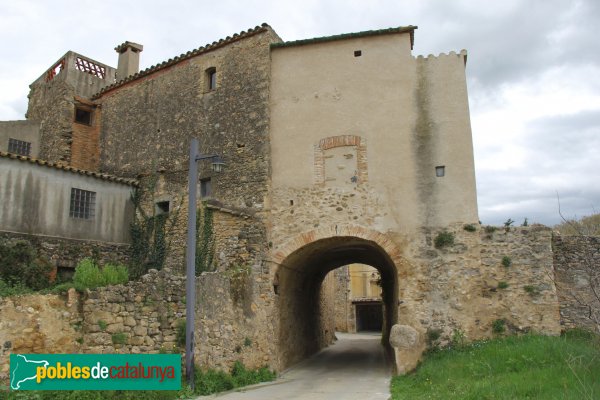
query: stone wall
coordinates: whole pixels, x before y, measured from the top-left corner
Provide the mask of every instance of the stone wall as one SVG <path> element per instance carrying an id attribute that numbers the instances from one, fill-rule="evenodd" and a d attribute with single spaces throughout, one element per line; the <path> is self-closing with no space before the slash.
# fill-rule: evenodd
<path id="1" fill-rule="evenodd" d="M 177 331 L 184 329 L 185 313 L 185 277 L 166 268 L 160 271 L 151 270 L 138 281 L 92 290 L 81 296 L 71 289 L 68 297 L 55 295 L 27 295 L 0 299 L 0 379 L 8 379 L 9 353 L 152 353 L 167 352 L 184 353 L 184 339 Z M 273 341 L 276 323 L 267 312 L 273 306 L 270 300 L 258 294 L 261 285 L 260 272 L 250 269 L 205 273 L 197 278 L 196 299 L 195 360 L 200 366 L 229 370 L 236 360 L 251 368 L 266 366 L 277 368 L 277 354 Z"/>
<path id="2" fill-rule="evenodd" d="M 126 285 L 119 285 L 101 288 L 89 292 L 82 302 L 83 316 L 83 336 L 82 351 L 90 353 L 157 353 L 161 351 L 180 351 L 177 342 L 177 325 L 185 316 L 185 279 L 179 275 L 173 275 L 168 268 L 160 271 L 152 270 L 138 281 L 130 282 Z"/>
<path id="3" fill-rule="evenodd" d="M 28 295 L 8 298 L 0 298 L 0 382 L 8 380 L 9 370 L 9 357 L 11 353 L 81 353 L 82 331 L 82 316 L 77 301 L 69 301 L 62 296 L 54 295 Z"/>
<path id="4" fill-rule="evenodd" d="M 55 266 L 59 268 L 67 268 L 74 269 L 79 261 L 87 257 L 92 258 L 98 261 L 101 266 L 107 263 L 120 264 L 128 265 L 130 254 L 130 246 L 126 244 L 120 244 L 103 242 L 69 239 L 55 237 L 23 234 L 11 232 L 4 232 L 0 231 L 0 242 L 9 243 L 14 243 L 18 241 L 27 241 L 37 252 L 37 254 L 46 258 Z"/>
<path id="5" fill-rule="evenodd" d="M 563 236 L 556 234 L 553 238 L 554 260 L 556 283 L 560 305 L 561 324 L 564 329 L 579 327 L 600 332 L 600 237 L 586 236 Z"/>
<path id="6" fill-rule="evenodd" d="M 336 331 L 341 332 L 350 332 L 354 331 L 349 326 L 352 319 L 350 314 L 352 306 L 351 302 L 349 298 L 350 292 L 350 278 L 348 270 L 348 266 L 343 266 L 331 272 L 334 276 L 335 287 L 334 298 L 335 326 Z"/>

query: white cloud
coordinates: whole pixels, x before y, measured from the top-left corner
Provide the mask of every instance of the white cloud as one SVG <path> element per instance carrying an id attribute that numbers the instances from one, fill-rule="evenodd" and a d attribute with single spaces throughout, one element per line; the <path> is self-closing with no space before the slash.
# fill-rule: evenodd
<path id="1" fill-rule="evenodd" d="M 563 209 L 571 214 L 584 215 L 600 208 L 600 193 L 595 188 L 600 176 L 596 163 L 600 149 L 597 113 L 600 108 L 600 54 L 597 50 L 597 22 L 600 18 L 600 2 L 593 0 L 515 0 L 496 2 L 483 2 L 475 0 L 445 1 L 374 0 L 367 2 L 357 0 L 245 1 L 224 0 L 211 3 L 174 0 L 167 3 L 152 1 L 119 1 L 21 0 L 0 3 L 0 120 L 22 119 L 26 110 L 28 85 L 69 49 L 115 66 L 117 57 L 113 48 L 127 39 L 145 45 L 140 61 L 144 68 L 237 32 L 268 21 L 284 40 L 289 40 L 405 25 L 418 25 L 414 54 L 435 54 L 466 48 L 469 53 L 467 72 L 475 150 L 480 216 L 485 223 L 500 223 L 510 217 L 515 219 L 527 216 L 546 223 L 557 223 L 556 191 L 560 192 Z"/>

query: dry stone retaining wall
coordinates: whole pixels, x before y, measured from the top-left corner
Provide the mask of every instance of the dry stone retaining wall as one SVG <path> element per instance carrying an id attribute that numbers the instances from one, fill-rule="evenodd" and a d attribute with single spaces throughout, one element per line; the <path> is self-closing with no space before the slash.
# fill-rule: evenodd
<path id="1" fill-rule="evenodd" d="M 560 305 L 561 325 L 565 328 L 581 327 L 586 329 L 600 331 L 600 302 L 598 298 L 600 294 L 600 237 L 582 236 L 567 236 L 555 235 L 552 242 L 554 251 L 554 265 Z M 596 294 L 592 291 L 595 287 Z"/>

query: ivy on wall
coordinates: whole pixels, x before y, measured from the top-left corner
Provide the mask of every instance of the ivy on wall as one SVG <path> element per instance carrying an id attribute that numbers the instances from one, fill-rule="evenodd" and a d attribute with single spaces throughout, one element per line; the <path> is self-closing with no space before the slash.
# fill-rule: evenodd
<path id="1" fill-rule="evenodd" d="M 161 270 L 169 252 L 170 244 L 171 232 L 177 220 L 180 208 L 179 206 L 173 212 L 157 214 L 154 204 L 154 194 L 158 176 L 151 176 L 145 186 L 136 189 L 132 192 L 131 199 L 134 206 L 134 220 L 130 227 L 130 231 L 132 242 L 131 251 L 130 276 L 135 279 L 146 273 L 150 269 L 154 269 Z M 151 213 L 147 213 L 143 206 L 144 200 L 149 197 L 152 211 Z"/>
<path id="2" fill-rule="evenodd" d="M 214 220 L 213 210 L 208 208 L 204 202 L 197 212 L 196 229 L 196 247 L 195 270 L 197 276 L 206 271 L 214 271 L 215 237 L 214 238 L 213 218 Z"/>

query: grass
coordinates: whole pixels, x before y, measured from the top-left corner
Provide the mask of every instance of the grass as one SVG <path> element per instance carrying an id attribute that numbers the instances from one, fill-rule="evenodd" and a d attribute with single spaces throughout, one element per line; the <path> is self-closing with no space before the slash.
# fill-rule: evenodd
<path id="1" fill-rule="evenodd" d="M 417 399 L 545 399 L 600 399 L 600 339 L 596 336 L 575 331 L 559 337 L 552 337 L 533 335 L 505 337 L 485 342 L 478 342 L 458 348 L 443 350 L 429 354 L 416 372 L 406 376 L 394 377 L 391 386 L 393 400 Z"/>
<path id="2" fill-rule="evenodd" d="M 265 367 L 254 370 L 247 369 L 241 362 L 237 361 L 229 373 L 211 369 L 207 370 L 195 369 L 195 392 L 182 381 L 182 389 L 178 391 L 10 391 L 0 384 L 0 399 L 15 400 L 110 400 L 115 399 L 124 400 L 156 400 L 189 399 L 202 395 L 208 395 L 245 386 L 275 380 L 276 374 Z"/>

